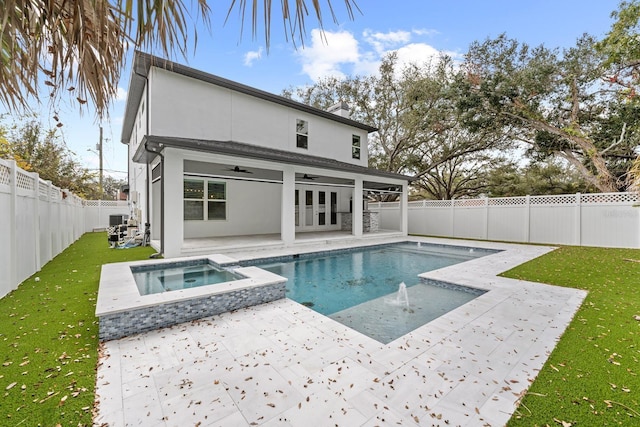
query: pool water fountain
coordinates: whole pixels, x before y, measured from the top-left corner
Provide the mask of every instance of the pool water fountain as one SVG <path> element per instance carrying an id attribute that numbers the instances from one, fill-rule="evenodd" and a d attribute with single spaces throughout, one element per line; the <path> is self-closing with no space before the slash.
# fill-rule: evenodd
<path id="1" fill-rule="evenodd" d="M 481 295 L 485 291 L 436 281 L 424 282 L 420 276 L 424 273 L 490 254 L 495 251 L 474 248 L 474 253 L 469 253 L 470 248 L 444 245 L 430 245 L 420 242 L 399 242 L 391 244 L 375 245 L 347 250 L 303 254 L 287 259 L 280 257 L 273 259 L 248 260 L 246 265 L 255 265 L 279 275 L 288 278 L 286 293 L 287 297 L 364 334 L 384 344 L 388 343 Z"/>
<path id="2" fill-rule="evenodd" d="M 398 291 L 396 295 L 396 305 L 400 306 L 409 307 L 409 302 L 406 284 L 403 282 L 401 282 Z"/>

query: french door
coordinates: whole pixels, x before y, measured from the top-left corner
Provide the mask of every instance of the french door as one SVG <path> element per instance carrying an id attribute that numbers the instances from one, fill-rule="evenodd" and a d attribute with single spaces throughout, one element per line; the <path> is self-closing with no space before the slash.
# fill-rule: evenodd
<path id="1" fill-rule="evenodd" d="M 295 192 L 295 211 L 296 231 L 315 231 L 336 230 L 340 229 L 340 224 L 338 224 L 338 193 L 329 187 L 307 186 L 297 186 Z"/>

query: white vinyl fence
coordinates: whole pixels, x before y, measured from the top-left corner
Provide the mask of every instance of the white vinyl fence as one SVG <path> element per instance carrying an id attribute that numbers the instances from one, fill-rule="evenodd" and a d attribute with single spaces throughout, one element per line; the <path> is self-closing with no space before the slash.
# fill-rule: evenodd
<path id="1" fill-rule="evenodd" d="M 635 193 L 604 193 L 600 194 L 573 194 L 569 195 L 447 200 L 425 200 L 409 202 L 408 211 L 409 233 L 434 236 L 533 243 L 630 248 L 640 248 L 640 207 L 633 207 L 640 200 Z M 381 229 L 398 222 L 399 206 L 397 202 L 386 203 L 369 203 L 369 209 L 380 212 Z"/>
<path id="2" fill-rule="evenodd" d="M 84 210 L 85 232 L 96 231 L 101 231 L 105 229 L 109 226 L 110 217 L 124 215 L 128 217 L 130 213 L 129 203 L 126 201 L 104 200 L 84 200 L 83 203 Z"/>
<path id="3" fill-rule="evenodd" d="M 84 232 L 109 226 L 109 214 L 129 214 L 128 202 L 104 201 L 84 201 L 67 190 L 54 187 L 51 182 L 40 179 L 37 174 L 25 171 L 16 166 L 15 161 L 0 160 L 0 299 L 16 287 L 23 281 L 41 269 L 41 267 L 79 238 Z"/>

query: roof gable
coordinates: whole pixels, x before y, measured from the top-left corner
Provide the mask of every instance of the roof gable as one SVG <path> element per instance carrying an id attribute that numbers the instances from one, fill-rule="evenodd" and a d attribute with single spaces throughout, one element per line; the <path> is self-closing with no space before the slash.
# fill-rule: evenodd
<path id="1" fill-rule="evenodd" d="M 308 105 L 277 95 L 245 85 L 189 67 L 141 52 L 135 51 L 134 58 L 122 131 L 121 142 L 126 144 L 129 142 L 135 121 L 137 111 L 143 95 L 144 89 L 151 66 L 160 68 L 178 74 L 235 91 L 270 102 L 354 127 L 371 133 L 377 131 L 377 128 Z"/>

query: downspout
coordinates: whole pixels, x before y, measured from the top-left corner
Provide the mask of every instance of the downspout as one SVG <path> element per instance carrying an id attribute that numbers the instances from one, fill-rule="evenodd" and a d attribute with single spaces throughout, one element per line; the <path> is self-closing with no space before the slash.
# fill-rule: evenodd
<path id="1" fill-rule="evenodd" d="M 163 256 L 164 250 L 164 179 L 165 181 L 164 172 L 164 156 L 161 149 L 157 151 L 149 148 L 147 140 L 144 144 L 145 151 L 158 155 L 160 158 L 160 186 L 161 184 L 160 200 L 160 251 L 151 255 L 150 258 L 157 258 Z M 147 223 L 150 223 L 149 214 L 151 185 L 148 186 L 146 201 L 147 207 Z M 149 169 L 149 162 L 147 162 L 147 169 Z"/>
<path id="2" fill-rule="evenodd" d="M 148 145 L 148 141 L 145 141 L 144 146 L 145 151 L 156 154 L 160 156 L 161 178 L 160 209 L 160 251 L 151 255 L 150 258 L 154 258 L 161 257 L 164 252 L 164 157 L 161 151 L 155 151 L 150 149 Z M 149 81 L 147 76 L 139 73 L 134 70 L 134 74 L 145 79 L 145 102 L 146 106 L 145 123 L 146 133 L 145 131 L 145 136 L 149 136 L 150 123 L 149 118 L 150 114 L 149 93 Z M 152 185 L 150 178 L 150 164 L 147 160 L 146 164 L 147 186 L 145 205 L 146 203 L 146 213 L 145 234 L 147 228 L 150 227 L 150 197 Z"/>

